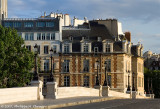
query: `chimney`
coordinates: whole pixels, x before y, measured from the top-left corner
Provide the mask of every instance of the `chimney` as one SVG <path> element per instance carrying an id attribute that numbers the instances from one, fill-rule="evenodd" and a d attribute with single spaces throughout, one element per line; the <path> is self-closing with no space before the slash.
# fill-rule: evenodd
<path id="1" fill-rule="evenodd" d="M 128 41 L 131 42 L 131 32 L 125 32 L 125 36 Z"/>

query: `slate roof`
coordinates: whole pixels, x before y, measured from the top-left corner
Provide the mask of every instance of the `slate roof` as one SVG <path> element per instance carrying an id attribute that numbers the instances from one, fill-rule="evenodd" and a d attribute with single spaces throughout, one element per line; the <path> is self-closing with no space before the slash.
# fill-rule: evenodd
<path id="1" fill-rule="evenodd" d="M 98 51 L 101 52 L 103 51 L 103 44 L 104 43 L 100 42 L 94 41 L 96 42 L 92 42 L 92 51 L 94 51 L 94 47 L 98 47 Z"/>

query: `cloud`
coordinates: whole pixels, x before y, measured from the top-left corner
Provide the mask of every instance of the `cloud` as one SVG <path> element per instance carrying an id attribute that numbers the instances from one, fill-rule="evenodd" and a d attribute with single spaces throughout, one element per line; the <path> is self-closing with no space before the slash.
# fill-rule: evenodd
<path id="1" fill-rule="evenodd" d="M 43 14 L 44 10 L 48 13 L 53 12 L 57 12 L 57 10 L 59 10 L 58 12 L 67 13 L 71 15 L 72 17 L 75 16 L 81 19 L 85 18 L 86 17 L 91 20 L 94 19 L 100 18 L 104 19 L 109 18 L 115 18 L 122 22 L 123 28 L 124 30 L 128 30 L 131 31 L 132 37 L 133 42 L 136 43 L 140 40 L 142 40 L 142 43 L 146 46 L 144 46 L 146 49 L 151 48 L 156 51 L 160 48 L 158 47 L 153 47 L 152 43 L 159 44 L 159 39 L 160 35 L 159 31 L 160 19 L 160 0 L 82 0 L 30 0 L 8 0 L 8 8 L 9 14 L 8 12 L 9 17 L 12 17 L 16 16 L 24 18 L 37 17 Z"/>

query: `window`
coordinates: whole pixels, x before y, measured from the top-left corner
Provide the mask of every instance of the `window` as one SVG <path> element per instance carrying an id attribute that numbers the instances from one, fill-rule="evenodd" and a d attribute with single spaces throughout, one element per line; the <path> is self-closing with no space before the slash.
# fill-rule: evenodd
<path id="1" fill-rule="evenodd" d="M 24 27 L 33 27 L 33 22 L 25 22 L 24 25 Z"/>
<path id="2" fill-rule="evenodd" d="M 52 33 L 51 36 L 51 40 L 55 40 L 55 33 Z"/>
<path id="3" fill-rule="evenodd" d="M 94 52 L 97 53 L 98 51 L 98 47 L 94 47 Z"/>
<path id="4" fill-rule="evenodd" d="M 40 27 L 45 27 L 45 22 L 37 22 L 37 25 L 35 26 Z"/>
<path id="5" fill-rule="evenodd" d="M 69 72 L 69 60 L 64 60 L 64 64 L 63 71 L 65 72 Z"/>
<path id="6" fill-rule="evenodd" d="M 29 40 L 29 38 L 28 33 L 25 33 L 25 40 Z"/>
<path id="7" fill-rule="evenodd" d="M 53 45 L 53 52 L 56 53 L 57 51 L 57 46 L 55 45 Z"/>
<path id="8" fill-rule="evenodd" d="M 64 53 L 69 53 L 69 45 L 64 45 Z"/>
<path id="9" fill-rule="evenodd" d="M 48 54 L 48 46 L 44 46 L 44 54 Z"/>
<path id="10" fill-rule="evenodd" d="M 70 86 L 70 77 L 68 76 L 64 76 L 64 86 Z"/>
<path id="11" fill-rule="evenodd" d="M 108 84 L 111 88 L 111 75 L 107 75 L 108 80 Z"/>
<path id="12" fill-rule="evenodd" d="M 34 34 L 32 32 L 30 35 L 30 40 L 34 40 Z"/>
<path id="13" fill-rule="evenodd" d="M 13 27 L 13 22 L 5 22 L 4 25 L 6 27 Z"/>
<path id="14" fill-rule="evenodd" d="M 89 72 L 89 60 L 84 60 L 83 63 L 83 71 L 85 72 Z"/>
<path id="15" fill-rule="evenodd" d="M 50 40 L 50 33 L 47 33 L 46 39 L 49 40 Z"/>
<path id="16" fill-rule="evenodd" d="M 47 72 L 49 71 L 49 60 L 45 60 L 44 63 L 44 71 Z"/>
<path id="17" fill-rule="evenodd" d="M 45 40 L 45 33 L 43 33 L 42 36 L 42 40 Z"/>
<path id="18" fill-rule="evenodd" d="M 89 76 L 84 76 L 84 86 L 87 86 L 88 88 L 89 84 Z"/>
<path id="19" fill-rule="evenodd" d="M 46 22 L 46 27 L 54 27 L 54 22 Z"/>
<path id="20" fill-rule="evenodd" d="M 21 27 L 21 22 L 13 22 L 13 27 Z"/>
<path id="21" fill-rule="evenodd" d="M 88 45 L 84 45 L 84 52 L 88 52 Z"/>
<path id="22" fill-rule="evenodd" d="M 107 62 L 106 66 L 106 70 L 107 72 L 111 72 L 111 60 L 109 58 L 107 61 L 106 59 L 106 64 Z"/>
<path id="23" fill-rule="evenodd" d="M 41 40 L 41 33 L 37 33 L 37 40 Z"/>
<path id="24" fill-rule="evenodd" d="M 31 45 L 29 45 L 27 46 L 26 47 L 30 52 L 31 50 Z"/>
<path id="25" fill-rule="evenodd" d="M 109 53 L 110 51 L 110 44 L 106 44 L 106 52 Z"/>
<path id="26" fill-rule="evenodd" d="M 38 45 L 38 54 L 40 54 L 40 45 Z"/>

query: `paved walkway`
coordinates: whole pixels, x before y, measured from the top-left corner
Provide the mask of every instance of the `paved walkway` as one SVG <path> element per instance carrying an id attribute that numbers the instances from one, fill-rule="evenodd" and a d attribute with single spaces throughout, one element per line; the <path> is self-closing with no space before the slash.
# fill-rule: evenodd
<path id="1" fill-rule="evenodd" d="M 29 101 L 21 102 L 9 103 L 0 105 L 0 109 L 50 109 L 61 107 L 72 106 L 76 105 L 85 104 L 91 103 L 104 101 L 116 99 L 120 99 L 122 98 L 108 97 L 75 97 L 77 98 L 73 98 L 57 99 L 47 99 L 35 101 Z"/>

